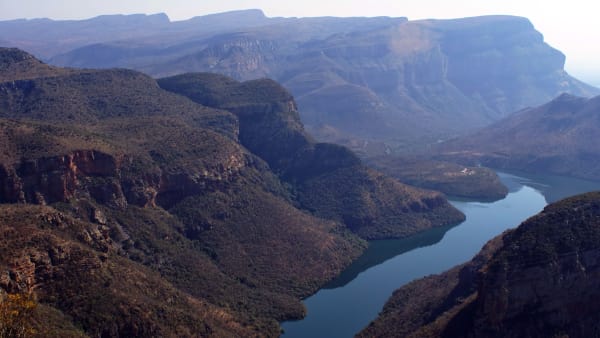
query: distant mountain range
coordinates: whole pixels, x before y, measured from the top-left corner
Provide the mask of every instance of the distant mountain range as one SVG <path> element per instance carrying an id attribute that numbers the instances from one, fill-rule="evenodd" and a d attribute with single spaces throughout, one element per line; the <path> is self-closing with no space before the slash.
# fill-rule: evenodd
<path id="1" fill-rule="evenodd" d="M 409 151 L 420 145 L 433 143 L 489 124 L 525 107 L 539 105 L 564 92 L 585 97 L 600 94 L 598 90 L 569 76 L 563 69 L 565 56 L 548 45 L 527 19 L 507 16 L 494 16 L 449 20 L 409 21 L 405 18 L 376 17 L 372 18 L 267 18 L 258 9 L 205 16 L 171 23 L 165 15 L 106 16 L 80 21 L 22 20 L 0 22 L 0 39 L 6 44 L 23 48 L 55 65 L 99 68 L 124 67 L 136 69 L 157 77 L 193 71 L 216 72 L 241 80 L 269 77 L 283 84 L 297 98 L 302 120 L 317 139 L 342 143 L 365 154 L 381 154 L 395 150 Z"/>
<path id="2" fill-rule="evenodd" d="M 489 167 L 521 170 L 536 173 L 548 173 L 600 180 L 600 145 L 596 140 L 600 132 L 600 96 L 588 99 L 565 94 L 541 106 L 522 110 L 476 133 L 447 142 L 438 146 L 435 151 L 442 158 L 476 165 L 481 164 Z"/>

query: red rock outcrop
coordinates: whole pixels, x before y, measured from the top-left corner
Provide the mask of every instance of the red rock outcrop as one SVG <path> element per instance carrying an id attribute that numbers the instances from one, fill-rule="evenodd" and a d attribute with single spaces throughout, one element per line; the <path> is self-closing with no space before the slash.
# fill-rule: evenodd
<path id="1" fill-rule="evenodd" d="M 0 203 L 26 203 L 43 205 L 58 202 L 65 202 L 74 197 L 88 196 L 102 204 L 119 209 L 124 209 L 129 204 L 145 207 L 158 205 L 169 206 L 189 195 L 200 192 L 219 182 L 233 180 L 240 169 L 247 165 L 245 156 L 241 153 L 229 156 L 226 160 L 200 172 L 180 172 L 172 173 L 156 168 L 150 172 L 136 176 L 123 173 L 131 163 L 130 158 L 126 156 L 115 156 L 94 150 L 79 150 L 60 156 L 24 160 L 15 166 L 0 164 Z"/>

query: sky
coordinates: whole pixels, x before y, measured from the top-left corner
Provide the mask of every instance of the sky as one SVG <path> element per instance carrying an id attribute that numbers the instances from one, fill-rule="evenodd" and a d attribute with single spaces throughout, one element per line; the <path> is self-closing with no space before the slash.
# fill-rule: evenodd
<path id="1" fill-rule="evenodd" d="M 23 18 L 83 19 L 105 14 L 166 13 L 172 21 L 187 19 L 191 17 L 234 10 L 257 8 L 263 10 L 267 16 L 299 17 L 316 16 L 405 16 L 411 20 L 431 18 L 441 19 L 496 14 L 503 14 L 527 17 L 544 36 L 547 43 L 565 53 L 567 57 L 566 70 L 575 77 L 595 85 L 600 85 L 600 22 L 597 18 L 597 6 L 594 1 L 586 0 L 432 0 L 299 0 L 292 1 L 278 0 L 106 0 L 99 1 L 81 0 L 0 0 L 0 20 Z"/>

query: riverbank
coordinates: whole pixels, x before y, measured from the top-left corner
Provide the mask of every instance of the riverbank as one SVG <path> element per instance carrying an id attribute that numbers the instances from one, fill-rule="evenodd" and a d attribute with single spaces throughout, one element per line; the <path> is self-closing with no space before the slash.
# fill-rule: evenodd
<path id="1" fill-rule="evenodd" d="M 526 178 L 500 173 L 503 183 L 509 187 L 509 193 L 504 199 L 491 203 L 471 201 L 452 201 L 453 205 L 467 215 L 466 221 L 454 227 L 446 229 L 433 229 L 410 239 L 372 242 L 371 246 L 363 255 L 335 280 L 304 301 L 309 314 L 302 320 L 282 323 L 286 338 L 316 336 L 351 337 L 358 332 L 377 316 L 383 305 L 395 289 L 413 280 L 430 274 L 439 273 L 472 258 L 488 240 L 500 234 L 505 230 L 516 226 L 529 217 L 539 212 L 547 203 L 540 191 L 531 187 Z"/>

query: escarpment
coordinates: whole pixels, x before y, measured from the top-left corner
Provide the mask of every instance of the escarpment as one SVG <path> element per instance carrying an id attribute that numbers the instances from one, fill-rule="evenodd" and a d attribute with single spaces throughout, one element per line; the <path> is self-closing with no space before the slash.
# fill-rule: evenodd
<path id="1" fill-rule="evenodd" d="M 211 72 L 227 75 L 241 81 L 270 77 L 283 84 L 297 99 L 302 117 L 309 131 L 319 140 L 343 144 L 366 155 L 383 155 L 396 151 L 412 151 L 416 145 L 430 144 L 471 131 L 496 121 L 520 109 L 541 104 L 564 92 L 581 96 L 598 95 L 598 90 L 575 79 L 564 71 L 565 55 L 547 44 L 529 20 L 521 17 L 497 15 L 446 20 L 408 20 L 402 17 L 346 18 L 327 17 L 315 18 L 269 18 L 253 10 L 195 18 L 181 22 L 170 22 L 149 17 L 133 19 L 129 29 L 126 17 L 103 17 L 86 21 L 4 22 L 0 37 L 16 46 L 26 48 L 56 65 L 99 68 L 122 67 L 134 68 L 157 77 L 170 76 L 190 72 Z M 74 27 L 65 39 L 64 26 Z M 105 21 L 119 22 L 108 29 Z"/>
<path id="2" fill-rule="evenodd" d="M 137 176 L 132 173 L 133 159 L 125 155 L 115 156 L 94 150 L 79 150 L 60 156 L 23 160 L 15 166 L 7 168 L 4 163 L 0 169 L 0 184 L 2 188 L 1 203 L 27 203 L 47 205 L 57 202 L 67 202 L 72 198 L 91 198 L 104 204 L 123 209 L 129 204 L 140 206 L 157 206 L 157 203 L 164 207 L 175 204 L 185 197 L 233 180 L 243 167 L 247 165 L 241 152 L 230 156 L 229 161 L 222 163 L 215 163 L 213 168 L 204 169 L 199 172 L 181 173 L 172 173 L 156 168 L 150 172 Z"/>

